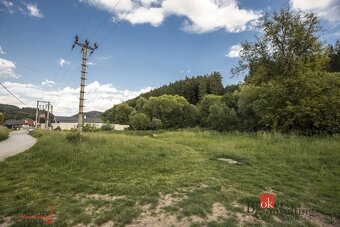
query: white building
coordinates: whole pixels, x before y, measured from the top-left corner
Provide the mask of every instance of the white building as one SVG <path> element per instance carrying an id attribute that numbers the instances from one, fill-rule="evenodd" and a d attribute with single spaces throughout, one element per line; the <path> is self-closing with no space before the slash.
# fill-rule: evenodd
<path id="1" fill-rule="evenodd" d="M 55 130 L 58 126 L 62 130 L 66 130 L 77 129 L 78 122 L 78 118 L 77 115 L 75 115 L 73 116 L 68 117 L 62 116 L 55 116 L 55 123 L 52 123 L 53 130 L 54 128 Z M 90 124 L 94 126 L 98 129 L 105 124 L 99 117 L 86 117 L 85 115 L 84 120 L 84 124 Z M 130 127 L 128 125 L 112 124 L 113 129 L 118 131 L 122 131 Z"/>

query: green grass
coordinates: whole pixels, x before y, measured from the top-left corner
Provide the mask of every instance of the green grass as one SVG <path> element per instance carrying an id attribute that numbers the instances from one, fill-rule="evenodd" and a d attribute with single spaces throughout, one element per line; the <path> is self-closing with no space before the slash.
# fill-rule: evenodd
<path id="1" fill-rule="evenodd" d="M 9 136 L 9 130 L 7 128 L 0 126 L 0 141 L 7 139 Z"/>
<path id="2" fill-rule="evenodd" d="M 209 222 L 208 217 L 212 213 L 214 203 L 221 203 L 230 213 L 252 215 L 247 213 L 245 207 L 250 200 L 258 203 L 259 194 L 270 191 L 274 191 L 276 202 L 283 202 L 286 207 L 299 205 L 310 208 L 329 217 L 340 218 L 340 196 L 338 183 L 340 182 L 340 144 L 339 136 L 327 137 L 305 137 L 264 133 L 252 134 L 236 133 L 224 134 L 207 131 L 183 131 L 148 133 L 86 133 L 78 139 L 70 139 L 67 132 L 44 132 L 38 131 L 33 133 L 38 139 L 38 143 L 28 151 L 0 162 L 0 224 L 7 217 L 11 217 L 15 226 L 23 224 L 19 215 L 28 210 L 44 211 L 49 203 L 54 207 L 56 214 L 55 224 L 66 225 L 74 225 L 79 223 L 99 225 L 111 221 L 117 226 L 133 222 L 143 211 L 143 205 L 149 204 L 151 211 L 156 208 L 159 201 L 164 195 L 171 194 L 179 200 L 162 208 L 163 211 L 176 216 L 179 221 L 188 217 L 198 216 L 205 220 L 207 226 L 232 226 L 239 221 L 235 216 Z M 257 218 L 274 226 L 278 224 L 271 215 L 261 213 Z M 215 159 L 220 157 L 231 158 L 240 162 L 238 166 Z M 293 219 L 292 226 L 297 224 L 311 226 L 307 221 Z M 285 221 L 285 215 L 277 215 L 281 220 Z M 91 195 L 104 196 L 111 198 L 91 197 Z"/>

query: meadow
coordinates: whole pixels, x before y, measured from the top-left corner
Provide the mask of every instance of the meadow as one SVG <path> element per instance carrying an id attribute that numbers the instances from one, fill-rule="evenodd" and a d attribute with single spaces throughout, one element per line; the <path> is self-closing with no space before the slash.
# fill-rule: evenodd
<path id="1" fill-rule="evenodd" d="M 29 150 L 0 162 L 0 224 L 18 226 L 25 224 L 25 220 L 19 217 L 23 214 L 47 210 L 47 206 L 51 205 L 54 210 L 54 224 L 58 226 L 111 226 L 172 226 L 294 226 L 331 226 L 339 223 L 340 213 L 340 191 L 338 183 L 340 182 L 340 136 L 308 137 L 261 132 L 257 133 L 221 133 L 195 129 L 190 130 L 150 132 L 103 132 L 85 133 L 80 136 L 66 132 L 53 132 L 33 131 L 32 135 L 38 138 L 38 143 Z M 263 193 L 274 193 L 276 204 L 282 204 L 275 214 L 253 206 L 259 204 L 259 196 Z M 287 211 L 291 208 L 298 210 L 310 211 L 309 215 L 299 215 Z M 233 160 L 236 164 L 229 163 L 224 159 Z"/>

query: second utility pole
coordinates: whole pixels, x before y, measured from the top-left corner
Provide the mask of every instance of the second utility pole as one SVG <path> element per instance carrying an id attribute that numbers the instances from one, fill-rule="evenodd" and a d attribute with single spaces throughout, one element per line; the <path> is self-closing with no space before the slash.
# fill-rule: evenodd
<path id="1" fill-rule="evenodd" d="M 79 37 L 77 36 L 75 36 L 74 45 L 73 43 L 72 49 L 77 45 L 81 47 L 82 49 L 83 56 L 82 57 L 82 68 L 81 75 L 80 92 L 79 105 L 78 122 L 78 126 L 79 131 L 82 131 L 83 126 L 84 122 L 84 99 L 86 74 L 86 70 L 87 64 L 86 66 L 87 59 L 87 55 L 88 49 L 91 50 L 90 56 L 94 51 L 94 50 L 98 48 L 97 44 L 95 42 L 93 47 L 90 46 L 88 40 L 85 40 L 84 43 L 79 42 Z"/>

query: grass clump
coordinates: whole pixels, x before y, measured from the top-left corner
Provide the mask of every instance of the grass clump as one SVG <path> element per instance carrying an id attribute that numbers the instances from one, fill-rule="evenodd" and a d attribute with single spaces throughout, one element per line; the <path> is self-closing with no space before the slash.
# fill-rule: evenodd
<path id="1" fill-rule="evenodd" d="M 0 141 L 7 139 L 9 136 L 9 134 L 10 130 L 5 127 L 0 126 Z"/>
<path id="2" fill-rule="evenodd" d="M 74 131 L 76 132 L 69 132 L 66 136 L 67 141 L 70 142 L 77 143 L 81 141 L 82 137 L 82 136 L 79 131 Z"/>

